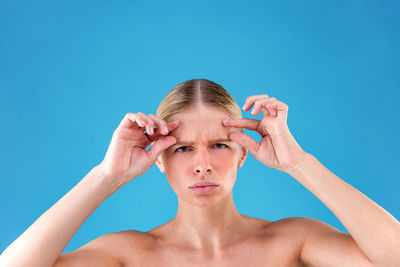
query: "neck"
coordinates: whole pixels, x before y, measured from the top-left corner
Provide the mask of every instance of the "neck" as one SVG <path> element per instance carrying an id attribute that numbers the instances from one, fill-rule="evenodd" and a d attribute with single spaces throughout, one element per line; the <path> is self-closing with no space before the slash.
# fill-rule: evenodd
<path id="1" fill-rule="evenodd" d="M 174 230 L 174 238 L 180 245 L 213 255 L 218 255 L 221 251 L 244 235 L 249 231 L 248 226 L 245 221 L 245 217 L 238 212 L 233 202 L 232 193 L 225 198 L 215 203 L 207 203 L 207 205 L 197 206 L 180 199 L 176 217 L 171 222 L 171 226 Z"/>

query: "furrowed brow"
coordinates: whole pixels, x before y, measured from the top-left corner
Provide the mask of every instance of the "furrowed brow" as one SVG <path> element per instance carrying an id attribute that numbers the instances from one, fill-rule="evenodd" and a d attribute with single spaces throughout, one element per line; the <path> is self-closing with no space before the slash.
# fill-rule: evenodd
<path id="1" fill-rule="evenodd" d="M 191 141 L 187 141 L 183 140 L 182 141 L 178 140 L 177 143 L 173 144 L 176 146 L 177 145 L 191 145 L 195 143 L 196 142 Z M 209 140 L 208 143 L 216 143 L 227 142 L 231 142 L 231 140 L 222 138 L 223 139 L 219 139 Z"/>

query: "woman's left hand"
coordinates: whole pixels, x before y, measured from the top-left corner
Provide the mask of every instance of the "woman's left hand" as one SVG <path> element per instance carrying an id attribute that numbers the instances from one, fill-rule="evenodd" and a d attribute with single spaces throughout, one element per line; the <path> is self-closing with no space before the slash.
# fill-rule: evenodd
<path id="1" fill-rule="evenodd" d="M 267 95 L 255 95 L 247 97 L 243 108 L 244 112 L 248 110 L 254 105 L 251 115 L 257 115 L 261 110 L 263 114 L 261 121 L 254 119 L 244 118 L 236 120 L 232 119 L 223 121 L 224 126 L 240 128 L 244 128 L 255 131 L 262 136 L 261 143 L 258 143 L 246 134 L 237 131 L 229 133 L 229 139 L 247 148 L 254 157 L 262 163 L 269 167 L 277 169 L 285 172 L 296 167 L 303 159 L 307 153 L 299 146 L 290 132 L 287 125 L 288 105 Z"/>

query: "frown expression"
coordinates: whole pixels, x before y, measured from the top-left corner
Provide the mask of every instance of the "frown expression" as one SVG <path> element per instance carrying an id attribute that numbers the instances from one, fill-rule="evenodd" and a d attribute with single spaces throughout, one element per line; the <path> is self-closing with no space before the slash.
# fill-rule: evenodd
<path id="1" fill-rule="evenodd" d="M 243 165 L 247 154 L 247 150 L 236 143 L 229 140 L 228 133 L 234 131 L 239 131 L 239 129 L 227 127 L 221 124 L 224 119 L 230 119 L 229 115 L 225 112 L 219 109 L 212 107 L 199 106 L 173 115 L 166 121 L 180 120 L 178 128 L 168 134 L 177 138 L 177 142 L 162 152 L 157 160 L 157 165 L 161 171 L 166 173 L 167 177 L 172 188 L 179 198 L 192 199 L 195 195 L 199 197 L 208 197 L 218 195 L 223 195 L 231 193 L 234 184 L 236 180 L 237 169 Z M 197 194 L 190 189 L 189 186 L 200 181 L 209 181 L 218 184 L 218 188 L 209 194 Z"/>

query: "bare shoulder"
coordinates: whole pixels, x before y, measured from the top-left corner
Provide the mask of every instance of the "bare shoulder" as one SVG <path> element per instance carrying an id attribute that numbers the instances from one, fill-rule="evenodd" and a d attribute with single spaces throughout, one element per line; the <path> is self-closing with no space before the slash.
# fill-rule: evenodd
<path id="1" fill-rule="evenodd" d="M 124 256 L 133 252 L 131 251 L 136 251 L 150 247 L 152 245 L 154 238 L 148 233 L 136 230 L 124 230 L 126 231 L 115 232 L 104 235 L 87 244 L 88 246 L 95 246 L 103 249 L 107 249 L 114 256 L 122 260 Z M 91 245 L 92 242 L 94 243 Z"/>
<path id="2" fill-rule="evenodd" d="M 284 258 L 289 259 L 287 265 L 290 266 L 308 266 L 302 261 L 301 254 L 307 237 L 312 229 L 312 223 L 314 219 L 303 217 L 289 217 L 273 221 L 265 221 L 263 225 L 263 229 L 261 232 L 263 236 L 263 243 L 265 247 L 265 256 L 271 258 L 269 262 L 273 262 L 273 258 Z"/>
<path id="3" fill-rule="evenodd" d="M 263 261 L 267 266 L 294 266 L 298 267 L 303 266 L 307 266 L 301 259 L 301 252 L 309 231 L 312 228 L 309 222 L 313 220 L 308 218 L 302 217 L 290 217 L 272 221 L 265 220 L 261 219 L 253 218 L 251 219 L 256 222 L 255 226 L 258 240 L 260 240 L 260 254 Z"/>
<path id="4" fill-rule="evenodd" d="M 304 239 L 300 256 L 300 260 L 310 266 L 324 266 L 331 264 L 334 266 L 373 266 L 372 262 L 363 252 L 351 235 L 348 233 L 343 232 L 324 222 L 316 219 L 310 218 L 298 217 L 293 228 L 303 231 Z"/>
<path id="5" fill-rule="evenodd" d="M 123 266 L 145 266 L 145 259 L 152 256 L 152 252 L 156 242 L 156 238 L 151 233 L 134 230 L 126 230 L 124 231 L 111 233 L 105 236 L 104 240 L 102 243 L 112 251 L 114 256 L 119 259 Z"/>
<path id="6" fill-rule="evenodd" d="M 278 236 L 280 240 L 285 240 L 286 236 L 290 242 L 296 241 L 299 244 L 301 244 L 301 249 L 303 249 L 304 243 L 312 236 L 320 236 L 325 233 L 329 233 L 338 234 L 349 235 L 340 231 L 334 227 L 322 221 L 313 218 L 305 217 L 288 217 L 276 221 L 268 222 L 264 223 L 264 231 L 270 235 Z"/>
<path id="7" fill-rule="evenodd" d="M 305 217 L 288 217 L 275 221 L 265 221 L 265 229 L 268 231 L 274 231 L 278 230 L 291 231 L 299 232 L 299 234 L 307 235 L 312 231 L 318 230 L 320 228 L 328 228 L 334 231 L 340 231 L 328 224 L 313 218 Z"/>
<path id="8" fill-rule="evenodd" d="M 126 255 L 132 255 L 132 251 L 138 251 L 144 246 L 150 242 L 150 238 L 146 233 L 134 230 L 109 233 L 99 237 L 91 241 L 74 251 L 61 254 L 53 266 L 107 266 L 118 267 L 125 266 L 126 259 Z"/>
<path id="9" fill-rule="evenodd" d="M 316 219 L 314 219 L 305 217 L 286 217 L 288 218 L 283 218 L 275 221 L 271 221 L 263 220 L 262 227 L 264 232 L 268 234 L 288 234 L 292 235 L 297 233 L 299 235 L 304 235 L 310 227 L 312 225 L 312 221 Z"/>
<path id="10" fill-rule="evenodd" d="M 313 218 L 305 217 L 289 217 L 270 223 L 269 227 L 272 231 L 277 230 L 282 231 L 288 231 L 289 233 L 298 235 L 302 238 L 304 242 L 311 237 L 322 237 L 325 235 L 337 235 L 350 236 L 349 234 L 342 232 L 334 227 L 322 221 Z M 268 230 L 268 223 L 266 227 Z"/>

